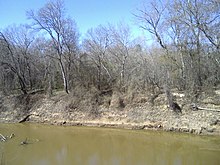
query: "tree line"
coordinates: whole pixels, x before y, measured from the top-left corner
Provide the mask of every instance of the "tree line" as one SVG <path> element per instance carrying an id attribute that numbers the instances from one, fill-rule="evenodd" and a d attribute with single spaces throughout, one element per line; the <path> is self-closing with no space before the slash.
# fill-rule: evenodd
<path id="1" fill-rule="evenodd" d="M 178 89 L 194 95 L 206 88 L 212 88 L 219 85 L 220 79 L 220 54 L 219 50 L 220 44 L 220 2 L 217 0 L 178 0 L 162 2 L 160 1 L 147 1 L 133 14 L 137 24 L 139 26 L 151 35 L 155 42 L 151 46 L 147 46 L 139 39 L 133 39 L 131 31 L 128 25 L 121 24 L 115 25 L 101 25 L 89 30 L 80 44 L 79 39 L 79 33 L 76 22 L 71 18 L 66 15 L 63 1 L 58 0 L 56 1 L 50 1 L 37 11 L 31 10 L 27 11 L 27 17 L 33 22 L 28 25 L 10 26 L 0 31 L 0 89 L 5 94 L 9 94 L 19 90 L 24 94 L 37 89 L 42 89 L 50 95 L 56 89 L 63 89 L 67 94 L 77 88 L 85 88 L 89 89 L 93 87 L 101 91 L 115 89 L 125 92 L 132 88 L 136 90 L 147 91 L 157 89 L 161 89 L 165 86 Z"/>

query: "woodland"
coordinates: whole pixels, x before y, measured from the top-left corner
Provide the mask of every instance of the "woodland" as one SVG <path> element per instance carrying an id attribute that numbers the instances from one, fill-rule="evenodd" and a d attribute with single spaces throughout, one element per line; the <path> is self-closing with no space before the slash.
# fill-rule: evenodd
<path id="1" fill-rule="evenodd" d="M 144 2 L 142 7 L 138 9 L 133 14 L 135 24 L 148 33 L 153 39 L 153 43 L 150 45 L 140 37 L 134 38 L 128 25 L 123 23 L 102 25 L 93 28 L 88 31 L 84 38 L 80 39 L 80 35 L 77 23 L 73 18 L 68 17 L 63 1 L 57 0 L 46 3 L 43 7 L 38 10 L 27 10 L 27 17 L 32 24 L 12 25 L 0 30 L 0 90 L 2 95 L 21 94 L 27 94 L 36 91 L 43 91 L 47 96 L 52 96 L 54 91 L 61 90 L 68 94 L 72 92 L 96 89 L 102 95 L 109 92 L 116 91 L 126 94 L 133 90 L 141 93 L 150 92 L 155 94 L 159 91 L 165 92 L 169 97 L 169 90 L 174 89 L 184 92 L 188 99 L 195 102 L 201 92 L 218 88 L 220 83 L 220 0 L 200 0 L 146 1 Z"/>

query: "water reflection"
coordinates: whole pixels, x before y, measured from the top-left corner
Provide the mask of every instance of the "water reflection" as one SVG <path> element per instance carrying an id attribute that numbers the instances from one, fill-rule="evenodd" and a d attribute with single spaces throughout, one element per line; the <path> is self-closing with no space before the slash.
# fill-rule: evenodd
<path id="1" fill-rule="evenodd" d="M 16 137 L 5 143 L 0 142 L 0 164 L 33 165 L 153 165 L 197 165 L 208 165 L 206 164 L 218 165 L 220 161 L 220 137 L 205 137 L 183 134 L 159 132 L 145 131 L 135 131 L 112 129 L 96 128 L 74 127 L 64 127 L 26 124 L 16 124 L 10 125 L 0 124 L 0 133 L 6 135 L 11 133 L 15 133 Z M 31 143 L 27 145 L 20 145 L 20 142 L 25 139 L 26 137 Z"/>

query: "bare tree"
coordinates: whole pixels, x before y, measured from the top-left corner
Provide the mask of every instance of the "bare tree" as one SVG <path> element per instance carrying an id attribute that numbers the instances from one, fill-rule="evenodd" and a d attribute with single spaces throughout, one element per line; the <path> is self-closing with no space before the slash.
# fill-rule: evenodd
<path id="1" fill-rule="evenodd" d="M 144 7 L 138 10 L 136 17 L 139 22 L 140 27 L 144 29 L 154 36 L 161 48 L 165 50 L 165 56 L 163 57 L 166 62 L 167 68 L 167 76 L 171 80 L 167 81 L 172 85 L 177 85 L 182 89 L 192 90 L 195 94 L 200 91 L 206 80 L 210 79 L 210 77 L 219 77 L 219 72 L 215 69 L 211 71 L 210 65 L 209 65 L 210 58 L 218 69 L 218 58 L 216 55 L 219 50 L 219 29 L 219 18 L 219 9 L 220 4 L 219 1 L 213 0 L 215 1 L 195 0 L 191 1 L 185 0 L 179 0 L 163 2 L 158 0 L 156 1 L 146 2 Z M 207 60 L 207 54 L 211 56 Z M 209 70 L 209 74 L 207 74 L 207 70 Z M 218 78 L 216 78 L 215 83 Z"/>
<path id="2" fill-rule="evenodd" d="M 50 45 L 51 41 L 43 37 L 39 37 L 33 42 L 32 51 L 33 60 L 35 63 L 35 65 L 34 65 L 37 71 L 34 73 L 36 73 L 34 77 L 35 77 L 35 81 L 34 81 L 37 86 L 44 89 L 48 95 L 49 96 L 51 96 L 53 93 L 52 89 L 55 88 L 56 81 L 54 79 L 56 70 L 57 60 L 52 58 L 51 59 L 51 54 L 55 53 L 54 52 L 54 48 L 53 50 Z"/>
<path id="3" fill-rule="evenodd" d="M 199 0 L 189 1 L 186 0 L 182 1 L 175 1 L 169 5 L 169 9 L 170 13 L 168 23 L 169 21 L 171 26 L 174 31 L 173 36 L 178 36 L 172 41 L 176 42 L 176 46 L 180 52 L 181 58 L 184 74 L 184 79 L 188 82 L 192 82 L 191 86 L 195 86 L 192 89 L 196 91 L 202 87 L 204 83 L 204 77 L 206 77 L 206 73 L 203 72 L 203 68 L 210 68 L 206 63 L 210 60 L 203 61 L 206 57 L 207 52 L 211 53 L 210 50 L 207 50 L 206 47 L 215 48 L 215 51 L 219 51 L 219 45 L 218 41 L 219 31 L 217 30 L 219 25 L 219 16 L 220 8 L 219 10 L 220 3 L 217 1 L 209 1 Z M 187 74 L 187 70 L 190 70 L 190 74 Z M 185 56 L 185 59 L 182 57 Z"/>
<path id="4" fill-rule="evenodd" d="M 110 36 L 109 31 L 106 27 L 100 26 L 94 29 L 90 29 L 87 34 L 87 38 L 83 41 L 84 49 L 85 49 L 89 56 L 88 56 L 93 62 L 97 68 L 97 87 L 100 91 L 101 87 L 102 76 L 108 76 L 107 81 L 108 84 L 112 79 L 112 76 L 108 66 L 107 63 L 108 58 L 107 60 L 106 54 L 108 49 L 111 44 Z"/>
<path id="5" fill-rule="evenodd" d="M 135 14 L 136 19 L 137 18 L 141 28 L 147 31 L 154 36 L 162 48 L 167 50 L 167 47 L 165 41 L 164 43 L 162 32 L 165 28 L 164 29 L 165 22 L 164 15 L 166 12 L 166 5 L 159 1 L 151 1 L 149 5 L 148 3 L 148 9 L 145 5 L 142 9 L 138 9 L 139 14 Z"/>
<path id="6" fill-rule="evenodd" d="M 0 32 L 0 37 L 2 42 L 1 48 L 2 46 L 2 51 L 0 59 L 1 65 L 4 65 L 6 70 L 7 70 L 8 67 L 18 78 L 19 83 L 22 91 L 25 94 L 27 94 L 28 86 L 29 86 L 31 90 L 33 86 L 32 79 L 32 73 L 31 63 L 30 48 L 31 44 L 34 39 L 35 38 L 31 37 L 29 29 L 26 26 L 23 25 L 16 27 L 11 27 L 7 28 L 4 32 Z"/>
<path id="7" fill-rule="evenodd" d="M 119 80 L 119 86 L 123 91 L 125 90 L 125 86 L 126 70 L 128 60 L 130 53 L 129 55 L 131 43 L 131 34 L 129 26 L 121 23 L 117 25 L 119 26 L 114 26 L 110 25 L 109 27 L 109 31 L 110 31 L 113 43 L 109 50 L 110 53 L 115 61 L 115 64 L 119 64 L 118 68 L 117 69 L 119 74 L 120 79 Z"/>
<path id="8" fill-rule="evenodd" d="M 65 56 L 65 52 L 68 51 L 68 55 L 70 58 L 70 56 L 75 49 L 77 43 L 78 35 L 76 30 L 76 26 L 75 22 L 71 19 L 66 17 L 65 14 L 65 10 L 63 1 L 59 0 L 55 0 L 57 1 L 51 1 L 49 2 L 43 7 L 36 12 L 32 10 L 27 13 L 28 17 L 28 18 L 33 20 L 33 27 L 36 29 L 43 30 L 47 32 L 47 33 L 50 37 L 53 43 L 53 46 L 56 51 L 56 58 L 59 62 L 60 68 L 62 74 L 64 89 L 66 93 L 69 93 L 69 85 L 68 68 L 65 63 L 66 60 L 64 56 Z"/>

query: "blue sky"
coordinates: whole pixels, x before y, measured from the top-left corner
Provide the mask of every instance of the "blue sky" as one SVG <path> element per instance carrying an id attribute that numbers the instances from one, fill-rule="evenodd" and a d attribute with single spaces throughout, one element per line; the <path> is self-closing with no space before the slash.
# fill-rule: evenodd
<path id="1" fill-rule="evenodd" d="M 134 22 L 134 16 L 132 15 L 141 4 L 143 0 L 64 0 L 66 9 L 67 9 L 67 14 L 75 20 L 78 26 L 78 28 L 81 34 L 84 35 L 88 29 L 96 27 L 101 24 L 104 25 L 108 23 L 116 24 L 121 21 L 131 26 L 132 33 L 136 36 L 144 34 L 142 32 Z M 26 11 L 30 9 L 36 10 L 42 7 L 48 0 L 0 0 L 0 4 L 1 8 L 0 13 L 0 30 L 8 26 L 8 25 L 17 24 L 28 23 L 26 16 Z"/>

